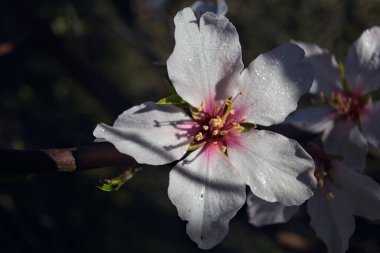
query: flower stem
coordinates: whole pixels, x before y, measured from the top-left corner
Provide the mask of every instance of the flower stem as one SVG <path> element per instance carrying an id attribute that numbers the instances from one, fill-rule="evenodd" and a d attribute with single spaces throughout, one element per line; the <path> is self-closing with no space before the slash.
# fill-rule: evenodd
<path id="1" fill-rule="evenodd" d="M 12 150 L 6 149 L 0 150 L 0 173 L 29 173 L 52 172 L 71 172 L 85 170 L 89 170 L 103 167 L 124 165 L 133 166 L 137 164 L 132 157 L 119 153 L 111 143 L 94 143 L 86 146 L 61 149 L 26 150 Z"/>

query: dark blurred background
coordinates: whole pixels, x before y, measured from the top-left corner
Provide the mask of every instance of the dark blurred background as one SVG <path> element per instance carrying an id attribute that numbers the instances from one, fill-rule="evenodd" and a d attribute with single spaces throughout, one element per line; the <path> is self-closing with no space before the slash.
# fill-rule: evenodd
<path id="1" fill-rule="evenodd" d="M 116 116 L 131 106 L 148 100 L 155 101 L 169 94 L 165 63 L 174 46 L 172 19 L 178 10 L 191 5 L 194 1 L 154 0 L 84 0 L 79 1 L 57 0 L 0 0 L 0 148 L 28 149 L 57 148 L 85 145 L 93 141 L 92 131 L 98 122 L 112 123 Z M 71 174 L 39 174 L 7 178 L 2 175 L 0 185 L 0 252 L 201 252 L 185 233 L 185 223 L 181 221 L 167 196 L 168 174 L 170 167 L 146 167 L 118 192 L 105 193 L 96 188 L 101 179 L 118 175 L 124 168 L 107 168 Z M 246 65 L 258 55 L 292 39 L 314 42 L 333 51 L 339 60 L 343 60 L 350 44 L 367 28 L 380 23 L 380 1 L 370 0 L 270 0 L 244 1 L 230 0 L 228 16 L 239 32 L 243 51 L 243 59 Z M 223 242 L 209 252 L 326 252 L 325 246 L 316 238 L 304 209 L 287 224 L 255 228 L 247 223 L 246 211 L 244 207 L 231 222 L 229 233 Z M 380 252 L 380 223 L 357 219 L 357 229 L 350 241 L 350 252 Z M 379 182 L 380 178 L 380 160 L 370 156 L 366 172 Z"/>

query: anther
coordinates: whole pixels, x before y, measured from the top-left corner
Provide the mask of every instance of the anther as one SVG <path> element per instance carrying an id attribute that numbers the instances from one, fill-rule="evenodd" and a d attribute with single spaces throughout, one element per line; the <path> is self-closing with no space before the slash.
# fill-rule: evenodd
<path id="1" fill-rule="evenodd" d="M 334 198 L 334 195 L 331 191 L 327 193 L 327 199 L 330 200 Z"/>
<path id="2" fill-rule="evenodd" d="M 226 152 L 227 148 L 227 147 L 223 145 L 223 146 L 220 147 L 221 150 L 224 154 Z"/>
<path id="3" fill-rule="evenodd" d="M 223 127 L 224 123 L 222 119 L 221 120 L 220 116 L 217 116 L 217 117 L 210 120 L 210 124 L 214 127 Z"/>
<path id="4" fill-rule="evenodd" d="M 219 131 L 219 129 L 218 131 L 217 129 L 213 131 L 212 134 L 214 136 L 218 135 Z"/>
<path id="5" fill-rule="evenodd" d="M 232 104 L 232 103 L 231 99 L 225 99 L 224 101 L 227 106 Z"/>
<path id="6" fill-rule="evenodd" d="M 227 106 L 227 107 L 223 116 L 222 120 L 225 121 L 226 121 L 227 118 L 230 113 L 232 114 L 234 114 L 230 112 L 234 109 L 232 109 L 233 101 L 231 99 L 227 99 L 226 98 L 225 103 Z"/>
<path id="7" fill-rule="evenodd" d="M 320 187 L 323 188 L 324 186 L 324 179 L 323 178 L 319 178 L 318 181 Z"/>
<path id="8" fill-rule="evenodd" d="M 195 138 L 198 142 L 199 141 L 203 139 L 203 135 L 202 132 L 198 132 L 200 133 L 196 134 Z"/>
<path id="9" fill-rule="evenodd" d="M 220 131 L 220 133 L 222 136 L 227 134 L 229 132 L 225 130 L 221 130 L 223 131 Z"/>
<path id="10" fill-rule="evenodd" d="M 201 104 L 201 106 L 197 108 L 199 110 L 197 111 L 202 111 L 205 105 L 205 103 L 202 99 Z"/>
<path id="11" fill-rule="evenodd" d="M 325 95 L 324 92 L 320 92 L 320 94 L 319 94 L 321 102 L 324 103 L 326 98 L 325 99 Z"/>
<path id="12" fill-rule="evenodd" d="M 209 126 L 205 125 L 203 125 L 202 127 L 206 132 L 209 128 Z"/>

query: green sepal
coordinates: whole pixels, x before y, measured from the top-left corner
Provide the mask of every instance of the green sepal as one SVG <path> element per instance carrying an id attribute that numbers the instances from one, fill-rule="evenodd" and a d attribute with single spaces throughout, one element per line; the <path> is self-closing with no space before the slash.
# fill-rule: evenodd
<path id="1" fill-rule="evenodd" d="M 179 95 L 175 94 L 174 94 L 170 96 L 159 100 L 159 101 L 156 102 L 156 104 L 170 104 L 181 105 L 185 105 L 188 103 L 182 99 Z"/>
<path id="2" fill-rule="evenodd" d="M 248 131 L 252 129 L 256 129 L 257 128 L 256 124 L 252 123 L 244 122 L 239 124 L 241 125 L 240 126 L 239 133 L 243 133 Z"/>
<path id="3" fill-rule="evenodd" d="M 199 148 L 204 146 L 206 143 L 207 142 L 200 142 L 202 143 L 198 143 L 190 144 L 190 145 L 188 149 L 189 152 L 190 150 L 190 152 L 195 150 Z"/>
<path id="4" fill-rule="evenodd" d="M 135 175 L 138 171 L 142 170 L 141 166 L 137 168 L 132 168 L 128 169 L 118 176 L 110 179 L 104 179 L 102 185 L 96 187 L 104 191 L 109 192 L 116 191 L 118 190 Z"/>
<path id="5" fill-rule="evenodd" d="M 341 62 L 340 61 L 338 65 L 340 73 L 342 80 L 343 91 L 347 93 L 351 93 L 351 88 L 346 79 L 344 64 Z"/>

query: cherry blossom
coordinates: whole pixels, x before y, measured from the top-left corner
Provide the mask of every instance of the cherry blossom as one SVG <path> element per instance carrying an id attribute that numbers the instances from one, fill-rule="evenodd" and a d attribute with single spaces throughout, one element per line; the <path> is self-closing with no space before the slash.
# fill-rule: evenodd
<path id="1" fill-rule="evenodd" d="M 315 230 L 317 235 L 327 246 L 328 252 L 333 253 L 342 253 L 348 250 L 349 244 L 349 239 L 354 232 L 355 228 L 355 222 L 354 215 L 366 218 L 370 220 L 380 220 L 380 185 L 370 178 L 358 172 L 357 168 L 347 167 L 342 163 L 336 160 L 334 155 L 328 155 L 313 145 L 308 151 L 313 157 L 316 167 L 315 174 L 318 181 L 318 187 L 314 192 L 314 196 L 307 201 L 307 211 L 311 218 L 310 224 Z M 260 226 L 285 222 L 297 213 L 299 206 L 285 206 L 279 203 L 270 203 L 251 194 L 247 198 L 248 211 L 250 223 L 256 226 Z"/>
<path id="2" fill-rule="evenodd" d="M 172 104 L 159 104 L 148 102 L 127 110 L 119 116 L 112 127 L 105 124 L 99 124 L 94 131 L 95 136 L 109 141 L 121 152 L 131 156 L 138 162 L 143 164 L 160 165 L 180 160 L 170 172 L 168 192 L 169 198 L 176 207 L 181 218 L 188 221 L 186 230 L 191 239 L 204 249 L 212 248 L 224 238 L 228 231 L 228 223 L 246 201 L 246 184 L 256 196 L 271 202 L 277 201 L 285 205 L 299 205 L 312 195 L 311 187 L 316 186 L 313 161 L 303 148 L 295 141 L 270 131 L 256 129 L 256 124 L 265 126 L 281 123 L 289 113 L 296 109 L 299 98 L 310 89 L 312 78 L 311 66 L 304 62 L 304 51 L 293 43 L 282 46 L 259 56 L 245 69 L 242 62 L 241 48 L 237 31 L 227 18 L 209 12 L 197 18 L 191 8 L 186 8 L 177 14 L 174 20 L 176 45 L 167 62 L 168 74 L 178 95 L 186 102 L 185 109 Z"/>
<path id="3" fill-rule="evenodd" d="M 296 112 L 288 118 L 287 122 L 310 132 L 322 132 L 327 152 L 339 149 L 346 165 L 358 167 L 361 171 L 364 167 L 368 142 L 376 147 L 380 147 L 380 116 L 380 102 L 372 102 L 370 92 L 380 88 L 380 27 L 373 27 L 364 31 L 358 39 L 350 48 L 344 64 L 341 64 L 341 71 L 335 58 L 328 50 L 322 49 L 314 44 L 299 42 L 293 42 L 305 50 L 307 59 L 313 67 L 314 73 L 314 81 L 310 93 L 320 96 L 315 101 L 315 106 L 301 109 Z M 349 144 L 356 141 L 359 145 L 354 146 Z M 340 72 L 344 72 L 343 78 Z"/>

